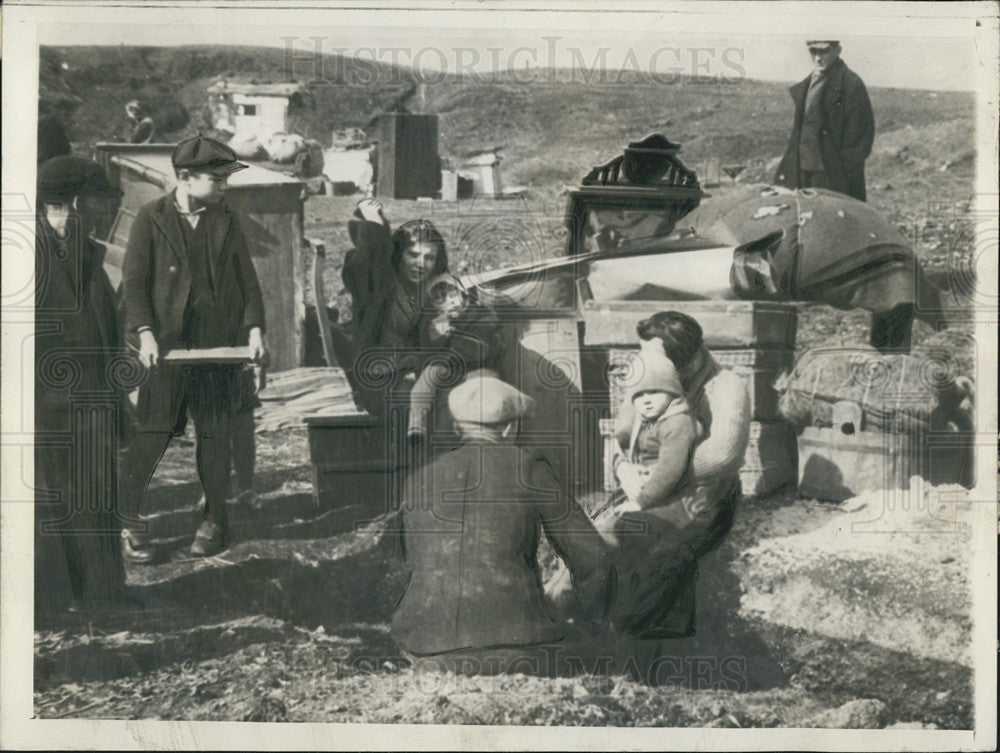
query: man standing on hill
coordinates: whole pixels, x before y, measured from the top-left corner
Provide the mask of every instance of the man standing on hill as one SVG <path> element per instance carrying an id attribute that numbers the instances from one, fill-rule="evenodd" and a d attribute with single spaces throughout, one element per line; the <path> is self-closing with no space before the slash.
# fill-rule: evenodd
<path id="1" fill-rule="evenodd" d="M 822 41 L 814 40 L 807 42 L 815 67 L 811 75 L 789 89 L 795 108 L 793 127 L 788 146 L 775 176 L 775 183 L 791 188 L 824 188 L 846 194 L 862 201 L 866 200 L 864 164 L 871 151 L 874 137 L 874 117 L 869 97 L 863 82 L 840 58 L 841 48 L 837 40 Z"/>

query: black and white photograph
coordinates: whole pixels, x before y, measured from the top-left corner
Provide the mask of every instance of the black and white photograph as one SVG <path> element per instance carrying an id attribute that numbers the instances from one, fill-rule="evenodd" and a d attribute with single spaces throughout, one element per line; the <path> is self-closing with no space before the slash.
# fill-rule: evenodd
<path id="1" fill-rule="evenodd" d="M 163 4 L 35 1 L 3 4 L 3 258 L 0 744 L 4 749 L 214 749 L 995 750 L 997 613 L 998 9 L 997 2 L 611 2 L 193 3 Z"/>

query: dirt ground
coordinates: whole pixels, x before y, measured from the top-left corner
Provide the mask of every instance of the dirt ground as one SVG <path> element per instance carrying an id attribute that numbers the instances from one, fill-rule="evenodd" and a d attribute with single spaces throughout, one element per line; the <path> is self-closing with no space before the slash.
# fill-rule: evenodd
<path id="1" fill-rule="evenodd" d="M 235 541 L 226 553 L 203 561 L 185 555 L 195 527 L 194 505 L 199 495 L 190 440 L 174 442 L 151 487 L 152 532 L 165 558 L 159 565 L 129 568 L 129 581 L 145 604 L 144 612 L 85 623 L 68 618 L 35 630 L 35 710 L 39 718 L 140 719 L 359 722 L 770 727 L 782 726 L 970 728 L 972 667 L 968 659 L 968 559 L 939 536 L 911 535 L 907 547 L 890 537 L 875 552 L 846 543 L 831 551 L 831 533 L 844 527 L 845 509 L 801 499 L 791 492 L 745 501 L 727 543 L 703 561 L 699 583 L 698 636 L 669 643 L 656 686 L 596 674 L 556 680 L 517 675 L 499 678 L 460 678 L 453 675 L 415 674 L 399 654 L 388 633 L 389 619 L 404 584 L 396 542 L 378 519 L 345 534 L 336 510 L 314 506 L 306 430 L 292 427 L 258 433 L 260 509 L 230 507 Z M 841 624 L 832 627 L 816 600 L 835 599 Z M 804 551 L 816 557 L 813 569 L 798 566 Z M 933 571 L 933 585 L 912 586 Z M 271 424 L 265 402 L 260 424 Z M 913 571 L 904 583 L 897 576 L 908 567 Z"/>

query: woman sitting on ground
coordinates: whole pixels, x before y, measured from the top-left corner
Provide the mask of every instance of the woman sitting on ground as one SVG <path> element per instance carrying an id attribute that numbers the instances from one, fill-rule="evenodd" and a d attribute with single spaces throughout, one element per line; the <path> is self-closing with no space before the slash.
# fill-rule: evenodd
<path id="1" fill-rule="evenodd" d="M 745 382 L 733 372 L 720 368 L 703 344 L 701 326 L 692 318 L 677 311 L 659 313 L 637 325 L 637 332 L 642 341 L 641 352 L 645 368 L 654 368 L 659 359 L 667 359 L 677 370 L 686 399 L 703 438 L 695 445 L 689 466 L 690 480 L 677 486 L 670 498 L 660 505 L 637 511 L 619 511 L 600 521 L 598 526 L 618 547 L 619 588 L 613 619 L 618 630 L 636 638 L 653 639 L 677 637 L 694 634 L 694 587 L 699 559 L 719 546 L 731 528 L 741 492 L 739 472 L 748 443 L 751 415 L 749 396 Z M 622 420 L 632 422 L 627 413 Z"/>

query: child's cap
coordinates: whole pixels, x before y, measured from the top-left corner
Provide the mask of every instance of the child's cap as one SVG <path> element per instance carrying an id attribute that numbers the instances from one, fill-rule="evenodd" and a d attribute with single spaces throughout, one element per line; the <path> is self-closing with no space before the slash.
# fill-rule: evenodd
<path id="1" fill-rule="evenodd" d="M 636 396 L 644 392 L 655 391 L 661 391 L 677 397 L 683 396 L 684 392 L 676 369 L 671 361 L 665 356 L 659 356 L 643 351 L 642 356 L 637 366 L 642 370 L 634 384 L 629 385 L 628 397 L 631 402 Z"/>
<path id="2" fill-rule="evenodd" d="M 226 145 L 211 138 L 199 135 L 185 140 L 177 144 L 173 150 L 171 158 L 175 169 L 184 168 L 199 172 L 208 172 L 217 177 L 225 177 L 250 166 L 238 162 L 236 153 Z"/>

